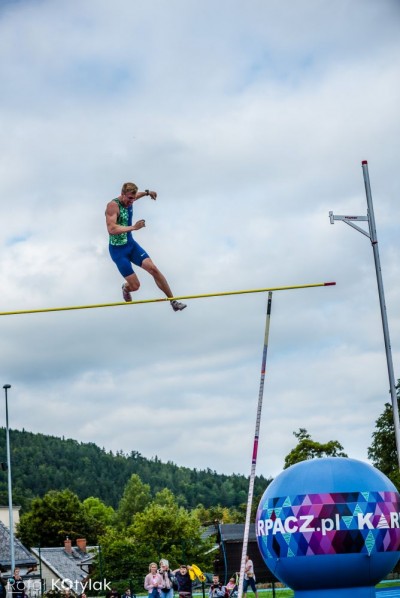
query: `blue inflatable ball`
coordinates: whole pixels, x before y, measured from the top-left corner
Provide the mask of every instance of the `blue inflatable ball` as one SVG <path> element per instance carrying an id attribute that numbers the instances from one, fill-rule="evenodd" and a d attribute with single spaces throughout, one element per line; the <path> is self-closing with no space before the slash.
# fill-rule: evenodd
<path id="1" fill-rule="evenodd" d="M 386 476 L 369 464 L 348 458 L 324 458 L 300 462 L 282 472 L 267 488 L 259 504 L 256 519 L 256 532 L 259 549 L 270 570 L 284 583 L 295 590 L 326 590 L 374 586 L 392 570 L 400 556 L 400 496 L 396 488 Z M 359 595 L 353 591 L 352 596 Z"/>

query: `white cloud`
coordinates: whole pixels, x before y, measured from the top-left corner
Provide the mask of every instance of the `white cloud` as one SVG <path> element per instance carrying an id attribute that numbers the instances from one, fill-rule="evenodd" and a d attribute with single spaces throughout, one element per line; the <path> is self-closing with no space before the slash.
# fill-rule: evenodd
<path id="1" fill-rule="evenodd" d="M 274 292 L 258 472 L 276 476 L 295 441 L 292 431 L 304 426 L 318 440 L 339 439 L 349 456 L 365 459 L 375 423 L 389 394 L 372 251 L 368 239 L 340 222 L 331 227 L 327 212 L 367 214 L 360 160 L 369 161 L 396 376 L 399 372 L 400 332 L 397 153 L 399 133 L 399 43 L 397 31 L 398 3 L 354 0 L 332 3 L 311 0 L 298 4 L 272 1 L 190 3 L 183 0 L 109 3 L 90 0 L 59 5 L 48 1 L 7 4 L 0 14 L 0 76 L 2 80 L 0 160 L 2 310 L 119 302 L 121 280 L 108 255 L 104 205 L 119 193 L 121 183 L 130 179 L 160 192 L 157 202 L 142 200 L 134 207 L 137 218 L 146 218 L 146 227 L 135 236 L 165 273 L 176 295 L 337 281 L 336 287 Z M 143 305 L 1 318 L 2 383 L 12 383 L 10 425 L 93 442 L 112 450 L 135 450 L 192 467 L 249 473 L 264 334 L 266 297 L 258 294 L 192 300 L 184 313 L 174 314 L 168 305 Z M 138 299 L 161 296 L 150 277 L 143 271 Z M 153 422 L 155 433 L 148 433 L 148 421 Z"/>

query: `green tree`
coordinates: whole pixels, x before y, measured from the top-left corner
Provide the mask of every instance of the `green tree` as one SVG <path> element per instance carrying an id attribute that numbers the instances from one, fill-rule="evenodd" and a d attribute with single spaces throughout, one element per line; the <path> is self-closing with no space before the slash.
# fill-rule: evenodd
<path id="1" fill-rule="evenodd" d="M 386 403 L 385 404 L 383 413 L 379 416 L 376 422 L 375 430 L 372 435 L 372 443 L 368 450 L 368 457 L 376 468 L 389 477 L 396 487 L 400 489 L 400 475 L 398 465 L 397 450 L 396 445 L 393 412 L 392 404 Z M 400 381 L 399 379 L 396 387 L 398 402 L 400 398 Z"/>
<path id="2" fill-rule="evenodd" d="M 204 542 L 201 537 L 201 526 L 199 520 L 194 512 L 190 512 L 178 505 L 175 497 L 167 488 L 157 494 L 153 502 L 142 512 L 135 515 L 133 523 L 128 531 L 138 548 L 138 557 L 142 560 L 157 560 L 162 557 L 167 559 L 172 563 L 179 564 L 179 562 L 194 562 L 201 567 L 210 566 L 210 558 L 205 557 L 205 553 L 209 547 L 209 542 Z"/>
<path id="3" fill-rule="evenodd" d="M 206 508 L 202 505 L 198 505 L 193 511 L 203 526 L 206 525 L 211 525 L 217 523 L 225 524 L 236 523 L 244 523 L 245 519 L 245 511 L 243 512 L 233 507 L 230 508 L 219 505 L 212 507 Z"/>
<path id="4" fill-rule="evenodd" d="M 284 469 L 302 461 L 316 458 L 327 457 L 347 457 L 348 455 L 343 452 L 343 446 L 337 441 L 332 440 L 322 444 L 313 440 L 305 428 L 300 428 L 298 432 L 293 432 L 294 436 L 298 439 L 298 444 L 285 458 Z"/>
<path id="5" fill-rule="evenodd" d="M 105 527 L 114 523 L 115 515 L 115 511 L 111 506 L 107 506 L 103 501 L 96 497 L 89 497 L 82 502 L 85 511 L 88 517 L 92 517 L 99 521 Z"/>
<path id="6" fill-rule="evenodd" d="M 209 569 L 212 563 L 212 554 L 206 554 L 212 545 L 212 540 L 203 541 L 201 537 L 202 529 L 199 520 L 194 512 L 190 512 L 178 504 L 177 500 L 170 490 L 165 489 L 157 493 L 153 501 L 141 512 L 135 512 L 132 525 L 128 528 L 109 528 L 99 541 L 101 547 L 102 575 L 110 579 L 133 579 L 136 585 L 142 586 L 144 576 L 148 573 L 148 564 L 152 561 L 158 562 L 161 557 L 166 558 L 170 561 L 172 567 L 177 566 L 181 561 L 188 562 L 193 562 L 204 568 Z M 98 556 L 95 560 L 95 576 L 100 576 L 100 564 Z"/>
<path id="7" fill-rule="evenodd" d="M 32 502 L 30 511 L 22 515 L 18 527 L 18 536 L 22 543 L 29 547 L 41 545 L 42 546 L 53 547 L 62 545 L 66 536 L 72 539 L 80 537 L 85 537 L 89 543 L 96 543 L 98 530 L 95 520 L 88 517 L 84 507 L 75 494 L 68 489 L 63 491 L 50 491 L 42 498 L 36 498 Z"/>
<path id="8" fill-rule="evenodd" d="M 110 526 L 99 540 L 100 552 L 94 557 L 94 568 L 92 576 L 93 580 L 98 580 L 103 579 L 112 580 L 131 579 L 135 577 L 137 566 L 137 551 L 134 543 L 126 532 Z"/>
<path id="9" fill-rule="evenodd" d="M 132 524 L 135 514 L 144 510 L 151 500 L 151 493 L 149 484 L 144 484 L 141 479 L 137 474 L 132 474 L 126 485 L 117 510 L 117 521 L 120 526 L 126 527 Z"/>

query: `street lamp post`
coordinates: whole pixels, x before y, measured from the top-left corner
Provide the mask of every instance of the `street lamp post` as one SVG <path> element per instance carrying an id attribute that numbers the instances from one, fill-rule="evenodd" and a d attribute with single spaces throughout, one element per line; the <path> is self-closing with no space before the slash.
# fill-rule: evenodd
<path id="1" fill-rule="evenodd" d="M 11 384 L 4 384 L 3 387 L 5 391 L 6 422 L 6 433 L 7 455 L 8 483 L 8 491 L 9 513 L 10 546 L 11 562 L 11 574 L 12 576 L 15 568 L 14 532 L 13 514 L 12 493 L 12 487 L 11 464 L 10 444 L 9 433 L 8 410 L 8 396 L 7 391 L 11 388 Z"/>

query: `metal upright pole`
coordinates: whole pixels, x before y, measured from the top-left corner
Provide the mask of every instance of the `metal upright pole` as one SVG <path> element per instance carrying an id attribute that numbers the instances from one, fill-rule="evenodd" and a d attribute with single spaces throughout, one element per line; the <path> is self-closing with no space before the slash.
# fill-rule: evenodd
<path id="1" fill-rule="evenodd" d="M 390 389 L 392 404 L 398 466 L 400 470 L 400 429 L 398 403 L 397 398 L 390 340 L 387 314 L 384 295 L 383 282 L 379 254 L 375 221 L 369 177 L 368 168 L 368 163 L 365 159 L 362 163 L 367 202 L 367 216 L 345 215 L 334 215 L 332 211 L 329 214 L 331 225 L 339 219 L 369 238 L 372 244 L 375 266 L 383 330 Z M 358 221 L 368 221 L 369 233 L 355 223 Z"/>
<path id="2" fill-rule="evenodd" d="M 266 317 L 264 343 L 258 402 L 253 449 L 251 470 L 249 486 L 245 525 L 242 551 L 238 593 L 238 598 L 242 598 L 245 566 L 245 561 L 247 553 L 248 542 L 253 496 L 258 447 L 263 397 L 266 363 L 268 344 L 272 298 L 272 292 L 268 292 L 267 312 Z"/>
<path id="3" fill-rule="evenodd" d="M 371 244 L 372 244 L 376 273 L 381 314 L 388 372 L 393 412 L 396 445 L 397 449 L 398 464 L 400 470 L 400 429 L 398 403 L 395 384 L 395 380 L 390 339 L 382 275 L 379 255 L 378 244 L 375 221 L 367 161 L 362 161 L 362 166 L 368 209 L 368 220 Z"/>
<path id="4" fill-rule="evenodd" d="M 7 455 L 8 477 L 8 491 L 9 513 L 9 520 L 10 542 L 11 566 L 11 574 L 13 574 L 15 567 L 14 533 L 13 511 L 12 496 L 12 486 L 11 463 L 10 442 L 9 433 L 8 410 L 8 396 L 7 392 L 12 386 L 6 383 L 3 387 L 5 391 L 6 422 L 6 433 Z"/>

